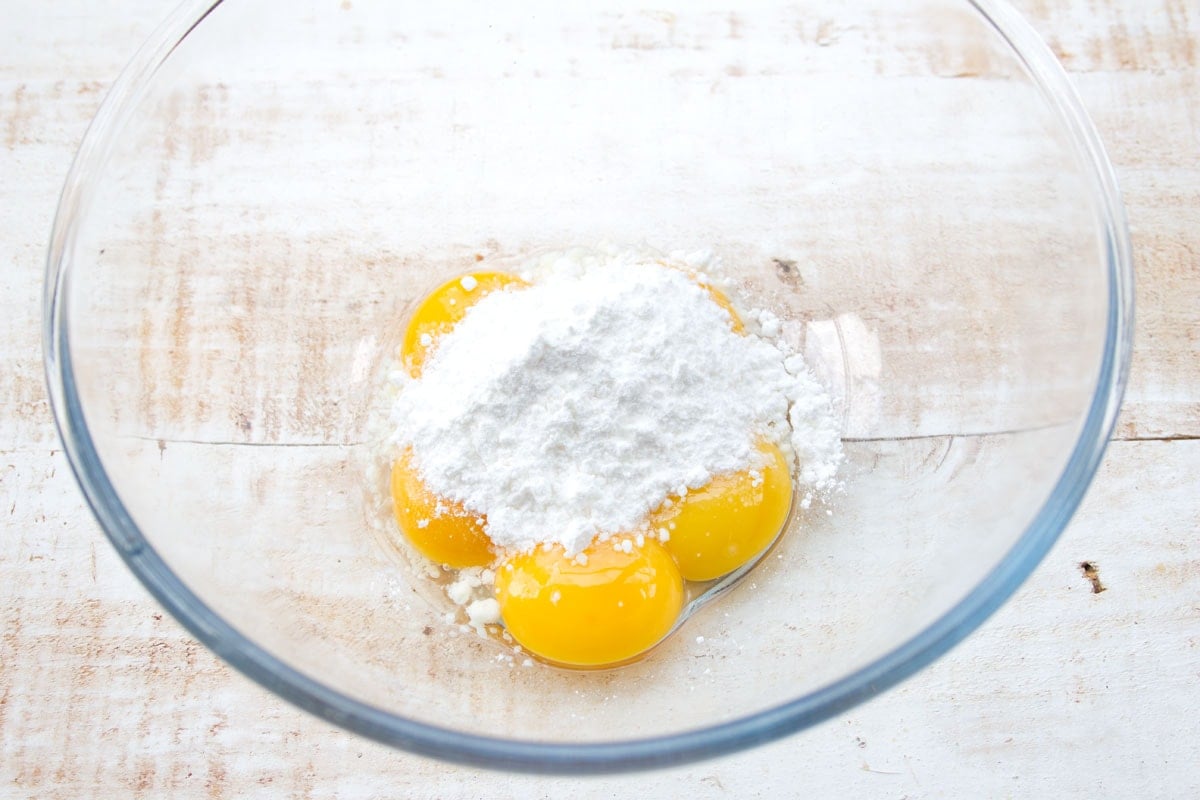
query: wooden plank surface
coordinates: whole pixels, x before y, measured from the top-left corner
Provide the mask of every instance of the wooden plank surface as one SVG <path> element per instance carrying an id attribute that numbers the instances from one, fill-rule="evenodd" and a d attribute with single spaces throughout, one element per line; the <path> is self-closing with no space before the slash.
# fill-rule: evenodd
<path id="1" fill-rule="evenodd" d="M 7 380 L 0 384 L 0 513 L 7 509 L 0 566 L 0 797 L 447 797 L 668 796 L 725 797 L 1196 796 L 1200 791 L 1200 536 L 1194 486 L 1200 473 L 1200 233 L 1200 12 L 1187 1 L 1138 3 L 1109 0 L 1024 0 L 1019 4 L 1072 73 L 1117 168 L 1128 207 L 1138 269 L 1139 306 L 1134 370 L 1116 441 L 1084 506 L 1051 554 L 1012 601 L 962 646 L 900 687 L 813 730 L 742 755 L 647 775 L 576 781 L 505 775 L 455 768 L 387 750 L 304 715 L 235 673 L 196 643 L 157 607 L 120 562 L 87 513 L 59 449 L 45 400 L 40 359 L 40 291 L 45 243 L 65 168 L 107 84 L 168 8 L 156 0 L 42 3 L 20 0 L 7 6 L 0 31 L 0 354 Z M 1106 591 L 1096 594 L 1078 564 L 1095 563 Z"/>

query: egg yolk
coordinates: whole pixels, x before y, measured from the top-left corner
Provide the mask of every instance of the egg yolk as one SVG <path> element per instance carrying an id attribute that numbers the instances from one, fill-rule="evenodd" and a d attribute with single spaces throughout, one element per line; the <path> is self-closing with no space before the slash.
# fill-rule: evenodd
<path id="1" fill-rule="evenodd" d="M 420 376 L 424 362 L 437 339 L 452 329 L 465 315 L 468 309 L 489 293 L 506 287 L 527 285 L 522 279 L 514 275 L 500 272 L 475 272 L 447 282 L 427 296 L 414 312 L 405 332 L 401 348 L 401 358 L 410 376 L 416 378 Z"/>
<path id="2" fill-rule="evenodd" d="M 763 465 L 713 478 L 707 485 L 665 505 L 650 517 L 651 527 L 669 532 L 666 543 L 643 537 L 641 546 L 628 536 L 595 543 L 576 557 L 568 557 L 560 545 L 510 556 L 495 573 L 495 590 L 505 628 L 514 640 L 536 656 L 564 666 L 591 667 L 614 665 L 633 659 L 658 643 L 676 624 L 684 602 L 684 580 L 705 581 L 728 574 L 764 551 L 778 534 L 791 508 L 792 484 L 786 461 L 777 446 L 759 441 Z M 391 490 L 397 524 L 412 546 L 431 561 L 454 568 L 493 565 L 498 553 L 484 530 L 485 518 L 431 492 L 417 472 L 409 449 L 392 465 Z M 409 376 L 418 378 L 438 339 L 453 329 L 472 305 L 494 290 L 527 285 L 519 276 L 498 272 L 475 272 L 445 283 L 429 295 L 414 312 L 405 331 L 400 356 Z M 725 293 L 688 272 L 689 277 L 729 314 L 731 330 L 744 335 L 745 326 Z"/>
<path id="3" fill-rule="evenodd" d="M 706 581 L 730 573 L 764 551 L 778 535 L 790 510 L 792 498 L 792 484 L 785 458 L 777 446 L 761 440 L 757 446 L 765 461 L 762 466 L 714 477 L 708 484 L 661 508 L 653 514 L 650 523 L 655 530 L 666 529 L 669 535 L 666 546 L 678 564 L 683 578 L 692 581 Z"/>
<path id="4" fill-rule="evenodd" d="M 493 546 L 483 527 L 483 518 L 466 510 L 462 505 L 439 498 L 427 488 L 413 465 L 410 451 L 406 451 L 393 465 L 391 475 L 391 488 L 395 517 L 402 532 L 416 550 L 434 562 L 456 568 L 488 565 L 494 560 Z"/>
<path id="5" fill-rule="evenodd" d="M 466 511 L 460 504 L 447 501 L 434 494 L 427 488 L 412 464 L 411 452 L 407 452 L 392 465 L 391 488 L 395 517 L 402 532 L 418 551 L 435 562 L 456 568 L 487 565 L 494 561 L 494 549 L 483 528 L 483 517 Z M 419 377 L 426 358 L 439 337 L 450 331 L 463 318 L 470 307 L 492 291 L 510 286 L 524 286 L 525 282 L 517 276 L 498 272 L 476 272 L 449 281 L 427 296 L 414 312 L 406 329 L 401 347 L 401 358 L 411 377 Z"/>
<path id="6" fill-rule="evenodd" d="M 743 323 L 726 295 L 722 292 L 711 285 L 703 282 L 698 282 L 698 285 L 707 292 L 712 300 L 719 306 L 729 313 L 731 324 L 731 329 L 736 333 L 741 334 L 745 334 L 745 328 Z"/>
<path id="7" fill-rule="evenodd" d="M 495 572 L 496 595 L 508 634 L 533 654 L 560 665 L 590 667 L 616 664 L 631 659 L 655 645 L 672 629 L 681 611 L 684 595 L 681 574 L 670 554 L 658 541 L 646 540 L 642 546 L 633 546 L 632 540 L 615 537 L 609 541 L 598 542 L 583 551 L 582 558 L 567 556 L 561 545 L 513 556 Z M 627 541 L 628 552 L 620 546 Z"/>

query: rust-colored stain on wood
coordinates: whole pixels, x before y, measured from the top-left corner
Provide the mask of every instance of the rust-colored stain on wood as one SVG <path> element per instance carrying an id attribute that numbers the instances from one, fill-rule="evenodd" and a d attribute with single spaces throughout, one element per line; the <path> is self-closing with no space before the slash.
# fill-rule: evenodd
<path id="1" fill-rule="evenodd" d="M 1091 585 L 1091 590 L 1093 594 L 1098 594 L 1106 591 L 1106 587 L 1101 583 L 1098 566 L 1094 563 L 1089 561 L 1082 561 L 1079 565 L 1081 571 L 1084 577 Z"/>

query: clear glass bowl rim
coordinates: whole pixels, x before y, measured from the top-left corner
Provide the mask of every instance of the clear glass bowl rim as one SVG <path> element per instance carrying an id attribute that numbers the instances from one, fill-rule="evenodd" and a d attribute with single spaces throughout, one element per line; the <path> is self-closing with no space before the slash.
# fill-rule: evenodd
<path id="1" fill-rule="evenodd" d="M 1099 465 L 1117 417 L 1128 376 L 1133 328 L 1133 269 L 1126 218 L 1115 175 L 1095 129 L 1061 66 L 1030 25 L 1004 0 L 965 0 L 1009 46 L 1055 111 L 1092 180 L 1106 264 L 1108 303 L 1104 349 L 1095 390 L 1078 440 L 1049 497 L 1015 545 L 967 596 L 940 618 L 899 647 L 866 666 L 818 690 L 775 707 L 714 726 L 664 736 L 607 743 L 571 744 L 503 739 L 463 733 L 400 717 L 347 696 L 295 670 L 244 636 L 204 604 L 167 566 L 138 528 L 104 470 L 84 418 L 74 376 L 68 332 L 70 261 L 79 210 L 86 202 L 89 178 L 106 160 L 109 133 L 119 131 L 162 62 L 224 0 L 185 0 L 154 32 L 115 81 L 84 137 L 64 184 L 48 250 L 43 301 L 43 351 L 50 402 L 68 461 L 93 513 L 124 561 L 161 605 L 210 650 L 262 686 L 319 717 L 367 737 L 421 755 L 486 768 L 552 774 L 612 773 L 664 767 L 735 752 L 783 737 L 835 716 L 895 685 L 945 653 L 988 618 L 1017 589 L 1047 553 L 1079 505 Z"/>

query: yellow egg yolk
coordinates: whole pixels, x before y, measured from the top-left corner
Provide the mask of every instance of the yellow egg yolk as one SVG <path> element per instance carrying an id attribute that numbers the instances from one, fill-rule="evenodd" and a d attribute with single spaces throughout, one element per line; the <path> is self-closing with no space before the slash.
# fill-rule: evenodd
<path id="1" fill-rule="evenodd" d="M 402 532 L 418 551 L 435 562 L 456 568 L 487 565 L 494 559 L 494 549 L 483 528 L 483 517 L 466 511 L 460 504 L 442 500 L 427 488 L 412 464 L 411 452 L 407 452 L 392 466 L 391 485 L 395 517 Z M 439 337 L 450 331 L 463 318 L 470 307 L 492 291 L 509 286 L 522 286 L 526 283 L 516 276 L 498 272 L 476 272 L 449 281 L 430 294 L 416 309 L 406 329 L 401 348 L 401 358 L 411 377 L 419 377 L 426 358 Z"/>
<path id="2" fill-rule="evenodd" d="M 489 565 L 494 559 L 493 546 L 483 527 L 483 518 L 464 509 L 463 505 L 443 500 L 428 490 L 413 465 L 410 451 L 406 451 L 393 465 L 391 475 L 391 490 L 395 517 L 403 534 L 420 553 L 434 562 L 456 568 Z"/>
<path id="3" fill-rule="evenodd" d="M 698 285 L 707 292 L 712 300 L 729 314 L 731 322 L 731 328 L 735 333 L 742 334 L 746 333 L 744 325 L 727 296 L 710 284 L 698 282 Z"/>
<path id="4" fill-rule="evenodd" d="M 496 593 L 506 630 L 521 645 L 539 657 L 561 665 L 591 667 L 615 664 L 631 659 L 655 645 L 672 629 L 682 608 L 684 593 L 679 569 L 667 550 L 656 541 L 646 539 L 640 547 L 627 537 L 615 537 L 608 541 L 595 543 L 582 552 L 582 557 L 568 557 L 560 545 L 510 557 L 496 572 Z M 619 545 L 628 540 L 628 553 Z"/>
<path id="5" fill-rule="evenodd" d="M 786 460 L 777 446 L 760 440 L 758 447 L 764 461 L 761 466 L 715 477 L 705 486 L 671 502 L 652 514 L 650 524 L 655 530 L 666 529 L 669 535 L 666 546 L 678 564 L 683 578 L 692 581 L 710 580 L 732 572 L 765 550 L 778 535 L 790 510 L 792 498 L 792 483 Z"/>
<path id="6" fill-rule="evenodd" d="M 629 661 L 656 645 L 675 625 L 684 602 L 684 580 L 705 581 L 730 573 L 764 551 L 777 536 L 791 507 L 792 486 L 787 464 L 777 446 L 760 441 L 763 465 L 713 478 L 708 485 L 668 504 L 651 515 L 650 526 L 670 532 L 666 545 L 646 536 L 638 546 L 633 537 L 621 536 L 593 544 L 577 557 L 567 557 L 561 545 L 509 556 L 495 573 L 495 590 L 505 628 L 514 640 L 540 659 L 566 666 L 600 667 Z M 492 565 L 498 553 L 484 530 L 486 519 L 432 493 L 415 468 L 411 451 L 405 451 L 392 467 L 391 488 L 397 525 L 416 550 L 430 560 L 454 568 Z M 476 272 L 447 282 L 430 294 L 415 310 L 406 328 L 401 348 L 401 360 L 410 377 L 417 378 L 440 337 L 451 331 L 473 305 L 494 290 L 527 285 L 520 277 L 500 272 Z M 745 326 L 727 296 L 712 285 L 685 271 L 729 316 L 732 331 L 744 335 Z"/>
<path id="7" fill-rule="evenodd" d="M 414 312 L 405 332 L 401 348 L 401 358 L 409 375 L 415 378 L 420 376 L 426 358 L 439 337 L 450 331 L 465 315 L 468 309 L 486 295 L 498 289 L 513 286 L 526 286 L 525 281 L 515 275 L 499 272 L 475 272 L 447 282 L 427 296 Z"/>

